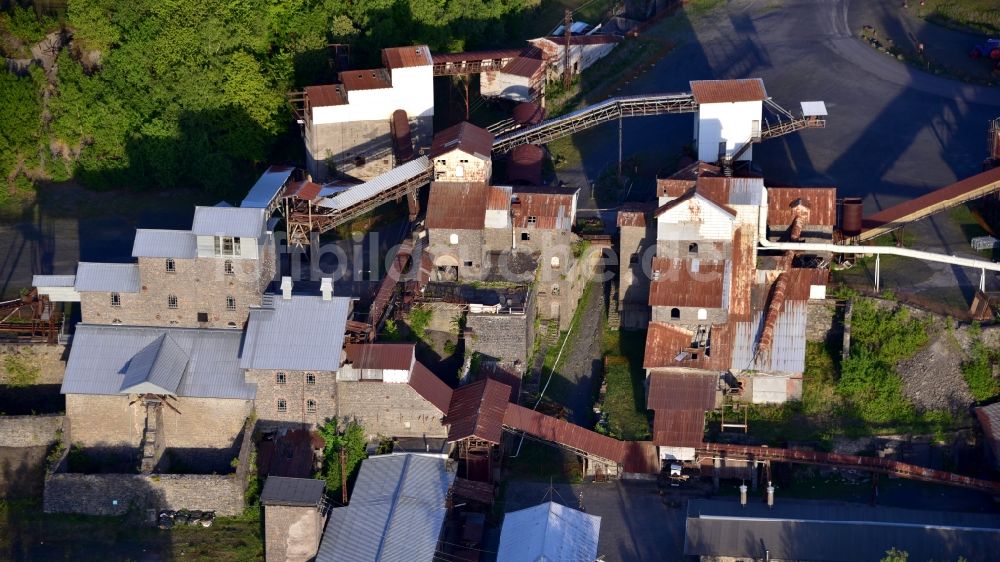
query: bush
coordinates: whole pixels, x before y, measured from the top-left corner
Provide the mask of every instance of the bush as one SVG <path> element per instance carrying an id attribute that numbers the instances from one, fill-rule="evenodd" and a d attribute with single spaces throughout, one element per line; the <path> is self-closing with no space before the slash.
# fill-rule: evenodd
<path id="1" fill-rule="evenodd" d="M 16 353 L 12 353 L 4 356 L 4 368 L 6 372 L 6 381 L 9 386 L 16 387 L 26 387 L 36 383 L 40 374 L 40 368 L 36 365 L 31 365 L 26 355 Z"/>
<path id="2" fill-rule="evenodd" d="M 433 316 L 433 308 L 414 307 L 409 315 L 409 325 L 411 330 L 416 337 L 421 340 L 425 339 L 427 328 Z"/>
<path id="3" fill-rule="evenodd" d="M 990 351 L 978 336 L 978 330 L 971 330 L 973 339 L 970 359 L 961 365 L 961 370 L 972 395 L 977 402 L 987 401 L 1000 393 L 1000 383 L 993 374 L 993 366 L 1000 358 L 997 353 Z"/>

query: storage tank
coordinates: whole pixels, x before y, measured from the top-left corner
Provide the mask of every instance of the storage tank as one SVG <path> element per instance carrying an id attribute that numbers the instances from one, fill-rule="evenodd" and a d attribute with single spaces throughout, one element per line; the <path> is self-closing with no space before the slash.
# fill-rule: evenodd
<path id="1" fill-rule="evenodd" d="M 842 205 L 841 222 L 841 230 L 844 235 L 848 237 L 858 236 L 862 232 L 863 199 L 856 197 L 844 198 Z"/>
<path id="2" fill-rule="evenodd" d="M 530 102 L 523 102 L 514 107 L 512 117 L 516 123 L 523 126 L 528 126 L 537 124 L 544 119 L 545 109 L 536 103 Z"/>
<path id="3" fill-rule="evenodd" d="M 397 165 L 407 162 L 414 157 L 413 146 L 408 118 L 406 110 L 398 109 L 393 112 L 392 121 L 393 147 Z"/>
<path id="4" fill-rule="evenodd" d="M 507 178 L 509 183 L 517 183 L 531 185 L 540 185 L 542 178 L 542 165 L 545 155 L 544 151 L 540 146 L 527 144 L 515 147 L 510 153 L 507 164 Z"/>

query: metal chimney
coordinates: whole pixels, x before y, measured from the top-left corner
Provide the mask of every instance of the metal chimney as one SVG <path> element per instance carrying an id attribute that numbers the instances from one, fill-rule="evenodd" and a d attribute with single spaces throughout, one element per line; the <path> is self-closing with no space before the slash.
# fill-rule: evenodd
<path id="1" fill-rule="evenodd" d="M 747 502 L 747 496 L 748 488 L 746 484 L 742 484 L 739 488 L 740 492 L 740 506 L 746 506 Z"/>
<path id="2" fill-rule="evenodd" d="M 767 504 L 769 508 L 772 508 L 774 504 L 774 493 L 775 489 L 769 480 L 766 491 L 767 495 Z"/>
<path id="3" fill-rule="evenodd" d="M 320 288 L 323 300 L 328 301 L 332 299 L 333 289 L 332 278 L 322 278 Z"/>
<path id="4" fill-rule="evenodd" d="M 280 286 L 283 300 L 290 300 L 292 297 L 292 278 L 289 276 L 283 276 L 281 280 L 281 284 Z"/>

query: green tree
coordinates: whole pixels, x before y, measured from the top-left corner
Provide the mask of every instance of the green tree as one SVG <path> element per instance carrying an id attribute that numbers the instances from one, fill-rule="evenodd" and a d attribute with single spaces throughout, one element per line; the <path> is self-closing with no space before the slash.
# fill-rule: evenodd
<path id="1" fill-rule="evenodd" d="M 317 476 L 326 481 L 326 491 L 339 496 L 342 486 L 340 452 L 344 451 L 345 460 L 344 464 L 348 482 L 353 480 L 361 463 L 366 457 L 366 447 L 367 443 L 363 427 L 354 420 L 348 422 L 342 432 L 336 419 L 328 419 L 318 430 L 325 441 L 322 472 Z"/>
<path id="2" fill-rule="evenodd" d="M 890 550 L 886 551 L 886 555 L 882 558 L 880 562 L 908 562 L 908 551 L 897 550 L 896 548 L 891 548 Z"/>

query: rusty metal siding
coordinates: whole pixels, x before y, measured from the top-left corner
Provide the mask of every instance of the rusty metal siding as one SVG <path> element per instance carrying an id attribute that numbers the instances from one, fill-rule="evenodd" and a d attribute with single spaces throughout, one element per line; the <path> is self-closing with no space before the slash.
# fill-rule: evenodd
<path id="1" fill-rule="evenodd" d="M 809 216 L 808 225 L 834 226 L 836 221 L 836 188 L 805 188 L 788 187 L 784 188 L 768 188 L 768 225 L 790 226 L 796 216 L 794 205 L 800 201 L 809 209 Z"/>
<path id="2" fill-rule="evenodd" d="M 695 100 L 699 104 L 762 101 L 768 98 L 762 79 L 757 78 L 751 79 L 727 80 L 714 80 L 690 81 L 691 90 Z"/>

